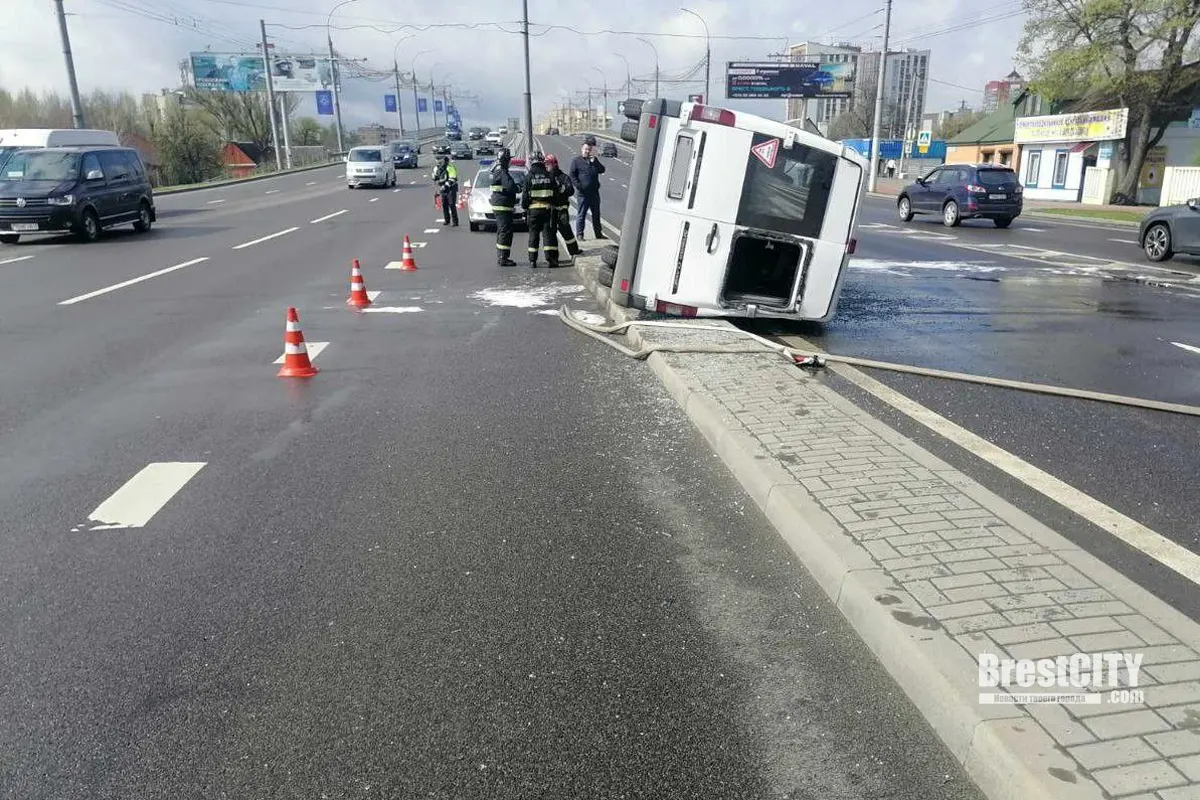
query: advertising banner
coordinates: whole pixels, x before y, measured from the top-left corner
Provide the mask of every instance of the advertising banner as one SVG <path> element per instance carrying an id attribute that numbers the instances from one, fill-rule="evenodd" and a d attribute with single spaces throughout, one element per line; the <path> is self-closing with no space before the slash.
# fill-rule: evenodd
<path id="1" fill-rule="evenodd" d="M 836 74 L 832 64 L 826 68 L 816 61 L 802 62 L 727 62 L 726 95 L 729 99 L 847 98 L 851 96 L 851 90 L 846 86 L 846 71 Z"/>
<path id="2" fill-rule="evenodd" d="M 443 112 L 443 100 L 434 99 L 434 108 L 435 112 Z"/>
<path id="3" fill-rule="evenodd" d="M 261 92 L 267 90 L 263 58 L 257 54 L 191 53 L 190 60 L 194 84 L 199 90 L 230 92 Z M 270 59 L 273 88 L 279 92 L 312 91 L 332 86 L 332 72 L 329 60 L 308 56 L 271 55 Z"/>
<path id="4" fill-rule="evenodd" d="M 320 90 L 315 93 L 315 98 L 318 115 L 325 115 L 334 116 L 334 111 L 333 94 L 331 90 Z"/>
<path id="5" fill-rule="evenodd" d="M 417 99 L 417 110 L 420 112 L 427 112 L 428 110 L 427 99 L 422 97 Z"/>
<path id="6" fill-rule="evenodd" d="M 1038 143 L 1106 141 L 1125 138 L 1128 121 L 1128 108 L 1122 108 L 1070 114 L 1016 118 L 1014 144 Z"/>
<path id="7" fill-rule="evenodd" d="M 384 97 L 384 102 L 385 112 L 395 113 L 397 110 L 397 97 L 393 94 L 386 94 Z"/>

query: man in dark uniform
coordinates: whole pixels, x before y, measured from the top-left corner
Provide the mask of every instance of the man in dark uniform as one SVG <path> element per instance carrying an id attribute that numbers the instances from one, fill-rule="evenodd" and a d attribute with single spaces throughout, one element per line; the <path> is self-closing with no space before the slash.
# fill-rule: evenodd
<path id="1" fill-rule="evenodd" d="M 602 230 L 600 212 L 600 176 L 607 170 L 595 154 L 596 139 L 588 136 L 581 149 L 581 155 L 573 158 L 569 170 L 569 174 L 577 193 L 578 204 L 575 228 L 576 237 L 581 240 L 584 238 L 584 228 L 586 218 L 590 210 L 595 238 L 600 239 L 606 238 Z"/>
<path id="2" fill-rule="evenodd" d="M 511 153 L 507 147 L 501 148 L 496 162 L 491 171 L 491 193 L 489 201 L 496 221 L 496 242 L 498 265 L 503 266 L 516 266 L 511 257 L 513 234 L 513 213 L 517 199 L 517 185 L 508 170 L 511 159 Z"/>
<path id="3" fill-rule="evenodd" d="M 433 179 L 438 191 L 444 219 L 444 226 L 452 225 L 456 228 L 459 224 L 457 203 L 458 187 L 457 167 L 453 164 L 448 156 L 440 156 Z"/>
<path id="4" fill-rule="evenodd" d="M 552 210 L 555 228 L 562 237 L 571 256 L 577 256 L 582 252 L 572 232 L 569 215 L 570 204 L 569 199 L 574 193 L 574 188 L 568 176 L 561 171 L 557 157 L 552 154 L 547 154 L 545 161 L 546 168 L 554 182 L 555 191 L 552 203 Z"/>
<path id="5" fill-rule="evenodd" d="M 543 153 L 535 151 L 531 154 L 522 193 L 522 207 L 527 211 L 528 235 L 528 256 L 531 267 L 537 267 L 539 243 L 550 268 L 558 267 L 558 251 L 554 220 L 553 202 L 555 191 L 555 183 L 546 168 Z"/>

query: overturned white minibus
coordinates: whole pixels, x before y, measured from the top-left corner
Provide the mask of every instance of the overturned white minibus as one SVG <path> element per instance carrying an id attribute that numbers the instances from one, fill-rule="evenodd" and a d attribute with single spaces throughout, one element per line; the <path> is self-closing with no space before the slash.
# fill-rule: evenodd
<path id="1" fill-rule="evenodd" d="M 637 123 L 627 123 L 621 137 L 637 143 L 611 297 L 619 305 L 678 316 L 713 317 L 764 317 L 824 321 L 834 316 L 844 268 L 855 247 L 855 228 L 864 190 L 867 163 L 852 149 L 804 130 L 750 114 L 697 104 L 655 99 L 639 104 L 626 102 L 625 114 Z"/>

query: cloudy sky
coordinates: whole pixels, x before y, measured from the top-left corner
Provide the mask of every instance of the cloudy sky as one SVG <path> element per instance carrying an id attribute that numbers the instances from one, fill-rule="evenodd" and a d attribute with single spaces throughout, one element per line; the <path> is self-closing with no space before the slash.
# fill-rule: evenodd
<path id="1" fill-rule="evenodd" d="M 152 92 L 179 85 L 179 61 L 191 51 L 252 52 L 262 18 L 277 49 L 291 53 L 324 52 L 326 18 L 339 0 L 65 0 L 80 90 L 104 89 Z M 365 59 L 367 69 L 390 70 L 395 52 L 404 72 L 415 66 L 422 81 L 448 82 L 476 99 L 459 105 L 467 124 L 495 124 L 519 113 L 523 85 L 520 1 L 505 0 L 471 3 L 428 0 L 350 0 L 338 8 L 332 19 L 334 45 L 345 57 Z M 590 86 L 598 91 L 607 80 L 613 112 L 629 69 L 635 80 L 654 78 L 656 51 L 665 95 L 680 96 L 704 90 L 702 67 L 696 82 L 667 84 L 701 64 L 706 50 L 702 21 L 680 10 L 680 0 L 612 0 L 586 3 L 575 0 L 530 0 L 532 81 L 535 117 L 571 96 L 582 98 Z M 930 109 L 957 108 L 961 100 L 978 106 L 984 82 L 1009 73 L 1022 19 L 1019 0 L 911 0 L 897 4 L 891 31 L 894 46 L 931 49 Z M 798 10 L 813 3 L 682 1 L 703 17 L 713 38 L 712 51 L 714 97 L 723 99 L 724 62 L 731 60 L 762 60 L 806 39 L 880 45 L 883 28 L 883 0 L 847 0 L 825 5 L 819 13 Z M 48 0 L 2 0 L 7 14 L 0 32 L 0 87 L 65 91 L 67 85 L 52 2 Z M 395 117 L 382 111 L 387 81 L 348 80 L 342 101 L 347 127 L 373 121 L 393 123 Z M 742 104 L 744 109 L 775 117 L 783 116 L 783 101 Z M 306 98 L 301 112 L 314 113 L 313 100 Z M 412 113 L 412 95 L 406 92 L 404 111 Z"/>

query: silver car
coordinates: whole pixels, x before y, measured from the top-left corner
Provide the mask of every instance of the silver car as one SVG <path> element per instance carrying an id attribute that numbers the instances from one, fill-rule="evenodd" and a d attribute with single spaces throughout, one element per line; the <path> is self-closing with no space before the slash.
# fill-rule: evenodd
<path id="1" fill-rule="evenodd" d="M 396 173 L 394 164 L 389 151 L 383 147 L 377 146 L 371 147 L 361 146 L 350 149 L 346 159 L 346 177 L 348 188 L 353 189 L 364 185 L 385 187 L 396 185 Z"/>
<path id="2" fill-rule="evenodd" d="M 495 230 L 495 216 L 490 205 L 491 167 L 487 166 L 479 171 L 473 182 L 465 187 L 468 191 L 467 202 L 468 220 L 470 231 Z M 509 173 L 517 184 L 519 192 L 523 185 L 526 173 L 524 166 L 517 166 L 518 159 L 513 159 L 510 163 Z M 520 207 L 519 198 L 514 211 L 514 227 L 525 226 L 525 211 Z"/>

